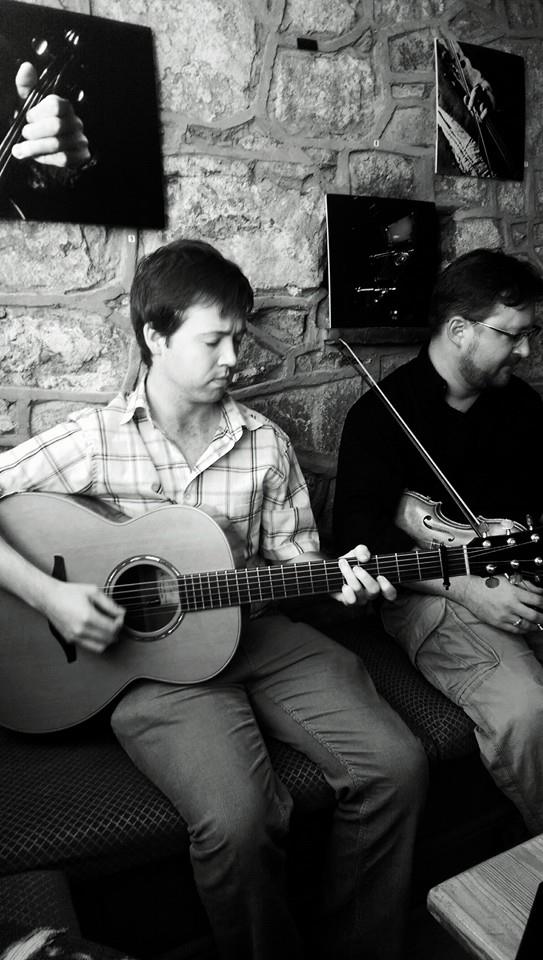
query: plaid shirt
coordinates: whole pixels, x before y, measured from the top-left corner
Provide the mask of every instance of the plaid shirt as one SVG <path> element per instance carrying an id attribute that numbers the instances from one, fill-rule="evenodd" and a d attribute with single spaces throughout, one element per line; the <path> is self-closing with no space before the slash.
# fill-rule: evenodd
<path id="1" fill-rule="evenodd" d="M 120 394 L 104 408 L 90 408 L 72 415 L 68 420 L 0 455 L 0 495 L 32 491 L 94 496 L 134 517 L 165 503 L 178 503 L 203 508 L 227 518 L 241 540 L 245 563 L 258 556 L 279 563 L 319 548 L 319 540 L 309 500 L 307 488 L 291 444 L 285 433 L 267 418 L 226 396 L 222 404 L 221 419 L 216 434 L 193 468 L 187 464 L 180 449 L 152 422 L 143 380 L 129 396 Z"/>

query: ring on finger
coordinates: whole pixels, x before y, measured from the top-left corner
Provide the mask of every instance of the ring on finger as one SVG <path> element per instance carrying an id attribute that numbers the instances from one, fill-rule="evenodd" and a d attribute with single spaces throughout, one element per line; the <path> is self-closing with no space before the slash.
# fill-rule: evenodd
<path id="1" fill-rule="evenodd" d="M 519 627 L 522 622 L 522 618 L 516 619 L 518 620 L 513 621 L 513 626 L 517 627 L 518 625 Z"/>

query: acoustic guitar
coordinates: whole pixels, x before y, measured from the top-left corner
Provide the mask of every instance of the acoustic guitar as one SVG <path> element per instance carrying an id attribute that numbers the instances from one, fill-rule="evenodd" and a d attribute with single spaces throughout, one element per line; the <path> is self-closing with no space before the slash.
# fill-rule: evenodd
<path id="1" fill-rule="evenodd" d="M 202 682 L 219 674 L 234 656 L 240 635 L 241 609 L 251 602 L 330 593 L 341 589 L 343 579 L 337 560 L 323 560 L 236 569 L 229 537 L 216 520 L 203 511 L 186 506 L 164 505 L 132 520 L 107 510 L 100 502 L 44 493 L 25 493 L 0 500 L 0 531 L 8 542 L 41 570 L 66 581 L 95 583 L 127 611 L 119 641 L 100 656 L 66 642 L 50 622 L 11 593 L 0 590 L 0 724 L 20 732 L 35 733 L 62 730 L 88 719 L 109 703 L 132 681 L 144 678 L 180 684 Z M 538 531 L 474 540 L 466 545 L 373 556 L 365 567 L 371 575 L 381 574 L 399 583 L 474 574 L 489 577 L 501 572 L 519 572 L 526 578 L 536 579 L 543 563 Z"/>

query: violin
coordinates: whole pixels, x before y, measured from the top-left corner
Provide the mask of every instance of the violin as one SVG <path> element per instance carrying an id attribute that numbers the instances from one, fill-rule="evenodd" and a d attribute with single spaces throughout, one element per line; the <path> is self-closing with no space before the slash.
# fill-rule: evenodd
<path id="1" fill-rule="evenodd" d="M 458 546 L 470 544 L 474 537 L 474 531 L 471 524 L 454 522 L 445 516 L 442 510 L 442 503 L 412 491 L 405 491 L 401 498 L 395 518 L 395 524 L 412 538 L 419 548 L 431 549 L 441 544 Z M 480 533 L 483 538 L 497 536 L 506 536 L 525 531 L 527 528 L 517 522 L 506 519 L 489 519 L 477 517 Z"/>

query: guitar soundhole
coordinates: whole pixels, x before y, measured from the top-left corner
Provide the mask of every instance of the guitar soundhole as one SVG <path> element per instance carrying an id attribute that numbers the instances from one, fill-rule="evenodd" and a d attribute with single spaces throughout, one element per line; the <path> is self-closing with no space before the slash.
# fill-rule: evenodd
<path id="1" fill-rule="evenodd" d="M 157 558 L 133 558 L 123 563 L 110 577 L 107 584 L 107 592 L 120 605 L 126 609 L 124 625 L 125 629 L 134 640 L 156 640 L 167 635 L 175 629 L 183 615 L 180 604 L 176 570 L 167 563 Z"/>

